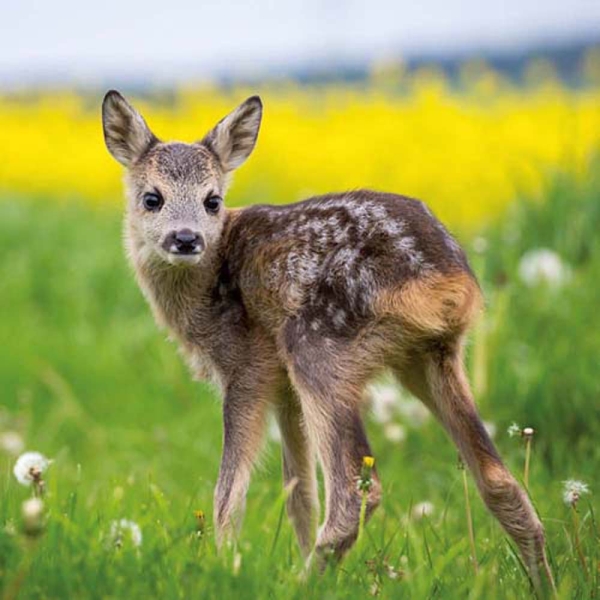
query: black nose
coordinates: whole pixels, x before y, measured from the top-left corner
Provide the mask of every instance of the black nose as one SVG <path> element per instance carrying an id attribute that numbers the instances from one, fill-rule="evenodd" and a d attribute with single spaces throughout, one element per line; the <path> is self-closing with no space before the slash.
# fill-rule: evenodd
<path id="1" fill-rule="evenodd" d="M 186 228 L 180 230 L 171 232 L 165 239 L 163 246 L 168 251 L 183 254 L 195 254 L 200 252 L 204 246 L 203 240 L 200 234 L 192 231 L 192 230 Z"/>
<path id="2" fill-rule="evenodd" d="M 200 236 L 189 229 L 183 229 L 176 232 L 174 238 L 175 244 L 179 247 L 183 247 L 187 246 L 196 245 Z"/>

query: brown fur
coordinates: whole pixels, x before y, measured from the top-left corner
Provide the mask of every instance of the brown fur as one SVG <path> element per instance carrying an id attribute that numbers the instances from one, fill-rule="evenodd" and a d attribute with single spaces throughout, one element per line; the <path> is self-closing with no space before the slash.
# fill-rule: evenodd
<path id="1" fill-rule="evenodd" d="M 482 308 L 482 300 L 479 288 L 470 274 L 463 272 L 445 274 L 438 273 L 409 281 L 397 289 L 384 290 L 376 300 L 375 309 L 378 313 L 388 316 L 400 316 L 406 326 L 429 335 L 440 335 L 452 332 L 456 334 L 463 332 L 471 325 Z"/>
<path id="2" fill-rule="evenodd" d="M 197 144 L 161 143 L 148 129 L 144 121 L 117 92 L 108 93 L 102 114 L 107 147 L 128 169 L 128 203 L 126 215 L 126 246 L 138 280 L 159 324 L 175 335 L 196 377 L 211 377 L 223 391 L 223 455 L 215 496 L 215 522 L 218 541 L 236 536 L 252 468 L 261 444 L 267 412 L 274 409 L 282 434 L 284 480 L 289 487 L 288 511 L 305 555 L 313 549 L 318 503 L 314 457 L 321 463 L 325 486 L 325 517 L 316 539 L 317 556 L 342 556 L 357 537 L 361 499 L 357 486 L 363 458 L 371 453 L 361 416 L 366 384 L 383 369 L 391 369 L 402 384 L 429 407 L 449 433 L 475 478 L 483 500 L 521 550 L 536 585 L 552 579 L 545 559 L 543 529 L 526 495 L 503 464 L 479 418 L 462 365 L 463 336 L 481 308 L 481 293 L 461 248 L 422 202 L 405 197 L 363 190 L 315 198 L 283 207 L 259 205 L 237 210 L 208 210 L 206 201 L 225 194 L 230 174 L 253 151 L 263 106 L 253 97 L 225 118 Z M 165 248 L 164 239 L 180 231 L 193 231 L 202 241 L 202 252 L 185 255 Z M 369 517 L 380 502 L 381 488 L 376 471 L 366 506 Z M 159 194 L 165 203 L 156 211 L 145 207 L 146 194 Z"/>

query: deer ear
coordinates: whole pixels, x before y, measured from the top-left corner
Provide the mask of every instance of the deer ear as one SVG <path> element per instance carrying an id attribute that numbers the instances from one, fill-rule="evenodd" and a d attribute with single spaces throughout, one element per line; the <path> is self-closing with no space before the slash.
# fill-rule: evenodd
<path id="1" fill-rule="evenodd" d="M 256 143 L 262 116 L 262 103 L 258 95 L 249 98 L 224 118 L 199 142 L 209 148 L 218 158 L 225 172 L 230 172 L 237 168 L 248 158 Z"/>
<path id="2" fill-rule="evenodd" d="M 123 165 L 127 167 L 131 166 L 149 147 L 159 141 L 150 130 L 143 118 L 124 98 L 119 92 L 112 90 L 105 95 L 102 106 L 102 117 L 104 137 L 107 148 L 114 158 Z"/>

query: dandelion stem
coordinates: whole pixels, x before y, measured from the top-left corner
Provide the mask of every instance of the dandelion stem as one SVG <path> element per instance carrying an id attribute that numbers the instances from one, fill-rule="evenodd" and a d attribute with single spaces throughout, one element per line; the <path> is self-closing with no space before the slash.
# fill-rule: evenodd
<path id="1" fill-rule="evenodd" d="M 525 427 L 521 432 L 521 436 L 525 439 L 526 449 L 525 463 L 524 470 L 524 477 L 523 477 L 525 488 L 529 491 L 529 480 L 530 466 L 531 456 L 532 442 L 535 431 L 532 427 Z"/>
<path id="2" fill-rule="evenodd" d="M 471 559 L 475 573 L 478 573 L 478 563 L 476 553 L 472 516 L 469 497 L 467 475 L 466 470 L 463 466 L 462 471 L 463 483 L 465 499 L 465 504 L 467 521 L 471 553 Z"/>
<path id="3" fill-rule="evenodd" d="M 529 477 L 530 467 L 532 436 L 526 436 L 526 451 L 524 471 L 524 484 L 526 489 L 529 490 Z"/>
<path id="4" fill-rule="evenodd" d="M 579 534 L 579 516 L 575 504 L 573 504 L 572 507 L 573 520 L 574 540 L 576 549 L 578 556 L 580 562 L 585 576 L 588 577 L 588 573 L 587 566 L 584 553 L 581 546 L 581 542 Z"/>
<path id="5" fill-rule="evenodd" d="M 366 516 L 366 512 L 368 491 L 362 491 L 362 495 L 361 502 L 359 518 L 359 526 L 357 540 L 359 540 L 362 538 Z"/>

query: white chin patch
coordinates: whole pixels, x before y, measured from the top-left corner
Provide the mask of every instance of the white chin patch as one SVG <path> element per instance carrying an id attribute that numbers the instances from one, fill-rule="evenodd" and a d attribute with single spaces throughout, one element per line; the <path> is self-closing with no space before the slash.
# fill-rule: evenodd
<path id="1" fill-rule="evenodd" d="M 182 254 L 168 253 L 167 259 L 170 264 L 174 266 L 191 266 L 196 265 L 200 261 L 201 253 L 193 254 Z"/>

